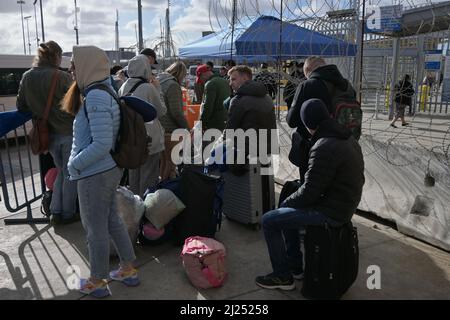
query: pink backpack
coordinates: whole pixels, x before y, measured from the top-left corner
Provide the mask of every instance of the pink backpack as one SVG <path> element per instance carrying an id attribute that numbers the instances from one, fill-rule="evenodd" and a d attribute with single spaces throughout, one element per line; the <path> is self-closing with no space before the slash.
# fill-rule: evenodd
<path id="1" fill-rule="evenodd" d="M 206 289 L 213 287 L 218 287 L 222 286 L 227 275 L 225 264 L 226 251 L 224 245 L 214 239 L 196 236 L 187 238 L 182 251 L 181 256 L 185 270 L 190 280 L 195 287 Z"/>

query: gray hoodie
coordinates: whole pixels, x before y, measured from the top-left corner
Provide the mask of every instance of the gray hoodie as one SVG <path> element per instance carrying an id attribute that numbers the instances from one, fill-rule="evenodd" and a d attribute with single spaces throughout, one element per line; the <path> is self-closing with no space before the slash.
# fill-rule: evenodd
<path id="1" fill-rule="evenodd" d="M 159 120 L 163 116 L 165 115 L 167 110 L 161 92 L 160 87 L 150 83 L 144 83 L 136 88 L 132 95 L 140 98 L 151 103 L 156 109 L 158 118 L 150 122 L 146 123 L 147 133 L 152 139 L 152 142 L 149 154 L 155 154 L 164 150 L 164 130 Z M 135 84 L 142 80 L 148 81 L 152 74 L 150 65 L 148 59 L 145 55 L 138 55 L 129 61 L 128 68 L 128 74 L 129 78 L 121 87 L 118 92 L 119 96 L 126 95 L 132 88 Z"/>
<path id="2" fill-rule="evenodd" d="M 180 85 L 172 75 L 167 73 L 163 73 L 159 75 L 159 79 L 161 86 L 161 90 L 164 96 L 164 101 L 166 105 L 167 109 L 167 114 L 161 118 L 161 122 L 166 132 L 167 133 L 171 133 L 175 130 L 179 128 L 188 129 L 189 127 L 186 119 L 183 112 L 183 108 L 182 93 Z"/>

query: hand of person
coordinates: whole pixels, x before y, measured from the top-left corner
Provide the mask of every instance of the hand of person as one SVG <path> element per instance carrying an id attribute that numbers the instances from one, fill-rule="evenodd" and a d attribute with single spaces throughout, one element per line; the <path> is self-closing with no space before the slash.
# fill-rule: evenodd
<path id="1" fill-rule="evenodd" d="M 160 83 L 158 79 L 154 76 L 151 76 L 150 79 L 150 83 L 154 85 L 155 87 L 160 88 Z"/>

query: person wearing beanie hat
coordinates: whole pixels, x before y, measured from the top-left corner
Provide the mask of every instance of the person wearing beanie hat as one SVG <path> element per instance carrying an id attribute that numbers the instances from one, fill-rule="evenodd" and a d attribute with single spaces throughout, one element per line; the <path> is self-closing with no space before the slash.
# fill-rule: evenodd
<path id="1" fill-rule="evenodd" d="M 322 122 L 328 119 L 330 119 L 330 115 L 324 103 L 319 99 L 311 99 L 304 102 L 301 108 L 300 115 L 303 123 L 307 129 L 309 129 L 310 133 L 315 131 Z"/>
<path id="2" fill-rule="evenodd" d="M 262 218 L 262 225 L 273 270 L 270 274 L 256 278 L 256 284 L 263 288 L 289 290 L 295 289 L 294 279 L 303 279 L 303 254 L 300 249 L 299 230 L 305 230 L 307 226 L 322 226 L 326 223 L 332 227 L 338 227 L 350 221 L 361 199 L 364 182 L 364 162 L 360 146 L 349 130 L 330 117 L 325 105 L 320 99 L 310 99 L 303 103 L 301 109 L 301 119 L 312 136 L 307 169 L 304 182 L 298 190 L 281 202 L 279 208 L 265 213 Z"/>
<path id="3" fill-rule="evenodd" d="M 307 160 L 310 148 L 308 141 L 311 137 L 309 132 L 305 127 L 300 117 L 300 113 L 301 107 L 305 101 L 315 98 L 322 100 L 327 107 L 330 114 L 334 114 L 333 96 L 337 93 L 345 93 L 345 96 L 352 100 L 356 100 L 356 93 L 349 81 L 343 77 L 336 65 L 329 64 L 321 57 L 313 56 L 306 59 L 303 66 L 304 76 L 307 78 L 299 84 L 293 97 L 286 119 L 289 127 L 297 129 L 293 135 L 291 153 L 296 153 L 288 158 L 293 158 L 302 159 L 298 162 L 293 164 L 299 167 L 300 180 L 304 182 L 304 176 L 308 167 Z"/>

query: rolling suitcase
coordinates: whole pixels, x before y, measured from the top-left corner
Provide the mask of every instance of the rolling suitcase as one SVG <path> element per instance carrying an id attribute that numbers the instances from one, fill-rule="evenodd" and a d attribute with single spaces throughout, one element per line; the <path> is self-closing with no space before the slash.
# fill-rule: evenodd
<path id="1" fill-rule="evenodd" d="M 358 273 L 359 253 L 357 230 L 350 222 L 340 227 L 320 226 L 309 226 L 306 228 L 305 247 L 305 268 L 302 292 L 303 296 L 310 299 L 340 299 L 343 294 L 347 291 L 357 278 Z"/>
<path id="2" fill-rule="evenodd" d="M 261 175 L 261 165 L 249 165 L 249 170 L 244 174 L 238 177 L 229 171 L 223 173 L 224 182 L 223 211 L 227 218 L 246 224 L 252 225 L 258 230 L 261 226 L 261 218 L 264 213 L 269 211 L 275 209 L 274 175 Z"/>

